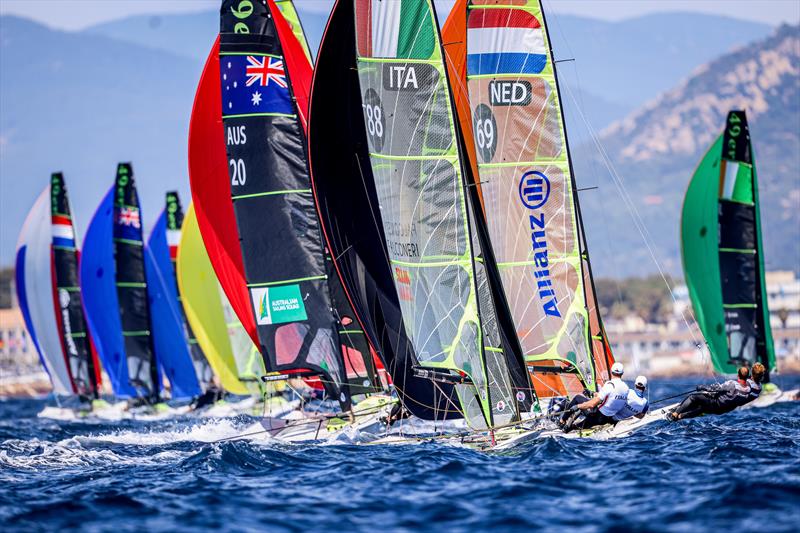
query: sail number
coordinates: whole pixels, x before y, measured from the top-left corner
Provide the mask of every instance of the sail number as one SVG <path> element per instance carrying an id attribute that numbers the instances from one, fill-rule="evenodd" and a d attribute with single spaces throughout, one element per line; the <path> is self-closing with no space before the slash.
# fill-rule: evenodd
<path id="1" fill-rule="evenodd" d="M 244 161 L 241 158 L 237 159 L 229 159 L 229 165 L 231 169 L 231 185 L 234 186 L 245 185 L 246 181 L 246 169 Z"/>
<path id="2" fill-rule="evenodd" d="M 495 154 L 497 147 L 497 126 L 495 118 L 490 108 L 484 104 L 481 104 L 476 107 L 474 114 L 474 129 L 475 139 L 478 153 L 482 162 L 487 163 L 491 161 Z"/>
<path id="3" fill-rule="evenodd" d="M 231 10 L 232 14 L 239 20 L 246 20 L 253 12 L 254 7 L 250 0 L 241 0 L 235 8 L 232 5 Z M 250 33 L 250 29 L 245 22 L 237 22 L 234 26 L 234 33 Z"/>
<path id="4" fill-rule="evenodd" d="M 384 135 L 386 127 L 385 120 L 385 116 L 379 95 L 375 90 L 370 88 L 364 95 L 362 107 L 363 107 L 367 132 L 373 150 L 378 151 L 382 150 L 384 143 Z"/>

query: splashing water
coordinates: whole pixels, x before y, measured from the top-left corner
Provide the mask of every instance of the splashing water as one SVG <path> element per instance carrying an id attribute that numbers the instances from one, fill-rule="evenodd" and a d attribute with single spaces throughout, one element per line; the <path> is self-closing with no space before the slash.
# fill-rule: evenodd
<path id="1" fill-rule="evenodd" d="M 0 519 L 4 530 L 79 528 L 100 531 L 126 531 L 225 528 L 239 530 L 374 530 L 376 526 L 392 530 L 442 530 L 455 531 L 531 529 L 593 531 L 625 530 L 676 531 L 732 528 L 750 530 L 795 531 L 800 517 L 800 403 L 792 402 L 678 423 L 656 422 L 627 438 L 606 441 L 541 439 L 502 453 L 483 453 L 438 443 L 409 446 L 367 446 L 335 442 L 324 446 L 282 444 L 261 438 L 230 439 L 247 431 L 257 419 L 245 416 L 227 419 L 182 418 L 157 421 L 82 422 L 36 419 L 45 402 L 38 400 L 0 400 Z M 653 384 L 652 399 L 689 389 L 697 382 L 675 380 Z M 781 378 L 784 388 L 799 386 L 800 378 Z"/>

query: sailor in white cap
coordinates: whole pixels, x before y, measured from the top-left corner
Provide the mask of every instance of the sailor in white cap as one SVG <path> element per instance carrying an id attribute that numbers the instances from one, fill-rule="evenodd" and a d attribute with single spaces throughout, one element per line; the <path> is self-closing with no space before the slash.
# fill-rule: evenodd
<path id="1" fill-rule="evenodd" d="M 612 417 L 617 421 L 633 417 L 642 418 L 647 414 L 649 407 L 649 402 L 647 396 L 647 377 L 640 375 L 635 379 L 634 388 L 629 389 L 625 406 Z"/>
<path id="2" fill-rule="evenodd" d="M 591 400 L 582 395 L 576 395 L 568 405 L 568 409 L 560 421 L 560 425 L 566 433 L 577 427 L 586 428 L 616 422 L 614 417 L 620 410 L 624 408 L 627 402 L 629 387 L 622 379 L 624 368 L 621 363 L 615 362 L 611 368 L 612 379 L 606 381 L 598 393 Z"/>

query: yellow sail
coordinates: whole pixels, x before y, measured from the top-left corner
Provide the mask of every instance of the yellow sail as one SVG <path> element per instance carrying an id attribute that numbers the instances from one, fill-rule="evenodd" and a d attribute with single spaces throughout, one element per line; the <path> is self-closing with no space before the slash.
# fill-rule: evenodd
<path id="1" fill-rule="evenodd" d="M 234 394 L 248 395 L 252 392 L 241 379 L 234 355 L 217 280 L 203 243 L 194 208 L 190 206 L 184 221 L 177 259 L 177 278 L 182 301 L 186 316 L 196 337 L 215 373 L 219 377 L 222 387 L 227 391 Z"/>

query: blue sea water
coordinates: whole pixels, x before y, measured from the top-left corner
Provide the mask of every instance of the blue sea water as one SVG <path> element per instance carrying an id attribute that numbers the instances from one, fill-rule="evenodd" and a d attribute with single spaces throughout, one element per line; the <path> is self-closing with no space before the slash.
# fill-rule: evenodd
<path id="1" fill-rule="evenodd" d="M 280 445 L 244 440 L 212 441 L 240 434 L 254 419 L 201 420 L 187 417 L 155 422 L 127 421 L 111 423 L 63 422 L 35 418 L 46 402 L 39 400 L 0 400 L 0 522 L 2 530 L 173 531 L 199 529 L 293 531 L 508 531 L 512 530 L 637 531 L 797 531 L 800 520 L 800 401 L 677 423 L 657 422 L 626 438 L 607 441 L 542 439 L 502 453 L 484 453 L 433 442 L 414 446 Z M 653 381 L 652 400 L 692 388 L 697 381 L 683 380 Z M 780 384 L 786 389 L 800 386 L 799 377 L 781 377 Z"/>

